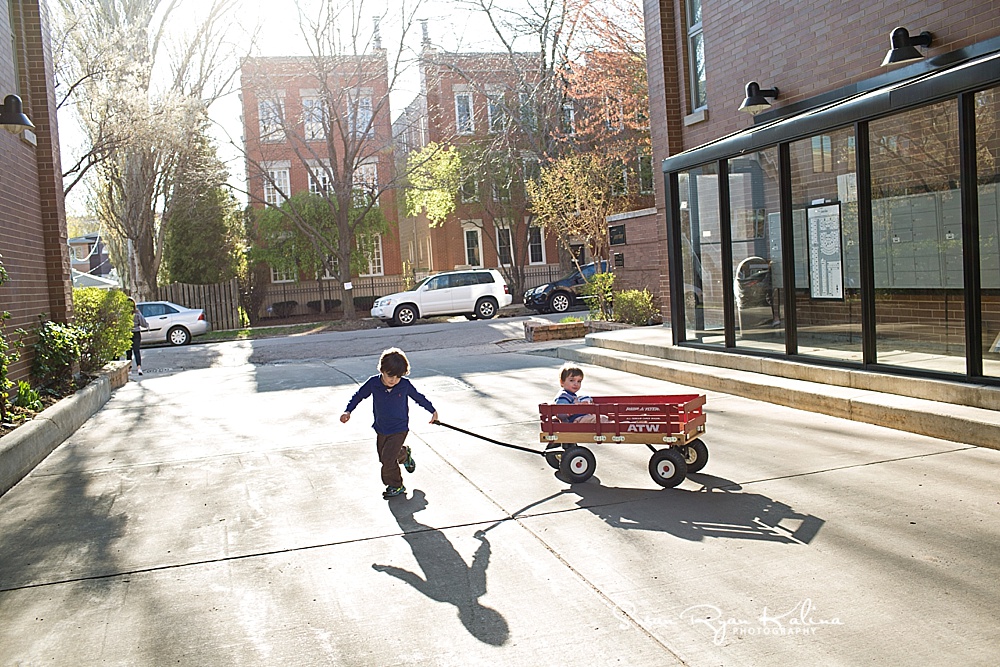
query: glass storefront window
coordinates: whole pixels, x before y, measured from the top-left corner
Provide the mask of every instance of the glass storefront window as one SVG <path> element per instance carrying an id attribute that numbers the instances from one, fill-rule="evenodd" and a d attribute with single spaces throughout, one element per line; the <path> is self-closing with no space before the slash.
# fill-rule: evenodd
<path id="1" fill-rule="evenodd" d="M 964 293 L 957 100 L 950 100 L 870 122 L 869 129 L 871 162 L 872 210 L 876 325 L 876 362 L 926 370 L 966 373 Z"/>
<path id="2" fill-rule="evenodd" d="M 708 164 L 678 174 L 681 247 L 684 281 L 685 340 L 722 346 L 724 342 L 724 309 L 718 172 L 715 164 Z"/>
<path id="3" fill-rule="evenodd" d="M 981 298 L 983 370 L 985 376 L 1000 377 L 1000 214 L 1000 110 L 1000 88 L 994 88 L 975 94 L 976 144 L 980 241 L 981 281 L 982 294 Z"/>
<path id="4" fill-rule="evenodd" d="M 781 314 L 781 290 L 782 279 L 778 151 L 775 147 L 760 152 L 732 159 L 728 162 L 734 299 L 736 312 L 736 347 L 757 349 L 784 353 L 784 332 Z"/>
<path id="5" fill-rule="evenodd" d="M 862 362 L 858 209 L 854 134 L 852 128 L 843 128 L 790 143 L 790 167 L 794 258 L 794 303 L 796 315 L 798 350 L 800 355 L 855 362 Z"/>

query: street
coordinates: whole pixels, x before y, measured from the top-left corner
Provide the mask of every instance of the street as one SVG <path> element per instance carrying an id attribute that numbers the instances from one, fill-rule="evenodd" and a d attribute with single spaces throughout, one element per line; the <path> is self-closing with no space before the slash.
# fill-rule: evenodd
<path id="1" fill-rule="evenodd" d="M 522 320 L 514 318 L 143 350 L 145 376 L 116 391 L 110 402 L 0 502 L 0 665 L 384 665 L 783 665 L 994 665 L 1000 594 L 1000 453 L 713 392 L 707 394 L 709 465 L 674 489 L 660 489 L 648 475 L 649 451 L 641 445 L 595 444 L 597 475 L 584 484 L 566 485 L 539 456 L 507 449 L 430 423 L 428 413 L 411 403 L 411 435 L 417 471 L 404 475 L 407 497 L 382 500 L 369 399 L 345 426 L 337 421 L 354 389 L 375 371 L 380 350 L 399 345 L 410 355 L 412 383 L 435 404 L 442 421 L 505 442 L 538 448 L 538 405 L 557 395 L 559 360 L 523 340 Z M 588 365 L 582 392 L 608 395 L 702 393 L 696 389 Z"/>

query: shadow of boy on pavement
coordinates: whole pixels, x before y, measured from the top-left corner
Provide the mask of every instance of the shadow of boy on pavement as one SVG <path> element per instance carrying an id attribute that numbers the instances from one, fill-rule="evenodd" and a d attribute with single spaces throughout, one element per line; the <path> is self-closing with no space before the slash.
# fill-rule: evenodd
<path id="1" fill-rule="evenodd" d="M 411 571 L 389 565 L 373 564 L 373 569 L 386 573 L 410 585 L 430 599 L 454 605 L 458 609 L 459 618 L 470 634 L 482 642 L 496 646 L 505 644 L 509 635 L 508 623 L 498 611 L 480 604 L 479 600 L 487 591 L 486 573 L 491 555 L 491 546 L 483 530 L 477 531 L 474 536 L 481 542 L 473 557 L 471 566 L 467 564 L 443 532 L 420 523 L 414 518 L 414 514 L 426 508 L 428 504 L 424 491 L 415 490 L 408 501 L 388 503 L 390 508 L 423 573 L 423 577 Z"/>

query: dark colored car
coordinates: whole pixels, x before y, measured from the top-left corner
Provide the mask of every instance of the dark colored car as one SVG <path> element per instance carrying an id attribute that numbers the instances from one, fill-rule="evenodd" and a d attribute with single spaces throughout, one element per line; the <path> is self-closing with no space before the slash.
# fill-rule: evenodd
<path id="1" fill-rule="evenodd" d="M 588 279 L 594 275 L 597 269 L 597 262 L 582 266 L 562 279 L 527 290 L 524 295 L 524 305 L 528 308 L 540 313 L 552 312 L 559 313 L 565 312 L 583 300 L 581 293 L 586 285 Z M 607 261 L 600 261 L 601 271 L 607 271 Z"/>

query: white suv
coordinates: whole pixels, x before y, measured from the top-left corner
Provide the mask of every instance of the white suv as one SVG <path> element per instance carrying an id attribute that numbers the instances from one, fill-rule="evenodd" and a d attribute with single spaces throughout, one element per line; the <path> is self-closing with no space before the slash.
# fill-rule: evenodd
<path id="1" fill-rule="evenodd" d="M 389 295 L 376 300 L 370 314 L 395 326 L 412 324 L 417 318 L 444 315 L 464 315 L 470 319 L 490 319 L 496 316 L 499 309 L 512 304 L 512 296 L 501 274 L 495 269 L 480 269 L 447 272 L 427 277 L 409 291 Z"/>

